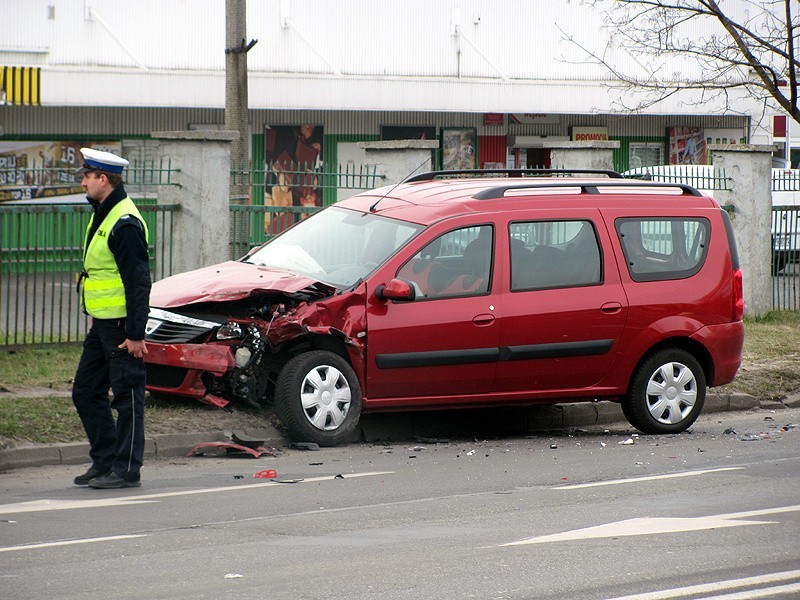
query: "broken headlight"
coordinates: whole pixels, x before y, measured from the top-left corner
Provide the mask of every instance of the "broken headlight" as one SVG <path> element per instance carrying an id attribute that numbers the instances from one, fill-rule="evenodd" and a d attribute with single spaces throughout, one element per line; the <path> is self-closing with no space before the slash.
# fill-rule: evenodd
<path id="1" fill-rule="evenodd" d="M 240 323 L 230 322 L 221 326 L 216 333 L 216 339 L 221 340 L 241 339 L 243 336 L 243 331 Z"/>

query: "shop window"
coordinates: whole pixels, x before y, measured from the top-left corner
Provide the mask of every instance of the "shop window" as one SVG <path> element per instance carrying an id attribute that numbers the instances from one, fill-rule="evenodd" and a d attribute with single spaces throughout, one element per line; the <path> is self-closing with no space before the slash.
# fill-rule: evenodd
<path id="1" fill-rule="evenodd" d="M 656 142 L 631 142 L 629 145 L 629 163 L 628 168 L 631 169 L 653 166 L 664 165 L 664 147 L 662 143 Z"/>

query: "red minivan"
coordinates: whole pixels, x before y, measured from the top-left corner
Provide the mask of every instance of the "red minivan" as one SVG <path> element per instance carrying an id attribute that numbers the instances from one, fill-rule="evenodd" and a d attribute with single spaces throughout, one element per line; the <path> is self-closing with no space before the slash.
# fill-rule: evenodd
<path id="1" fill-rule="evenodd" d="M 362 412 L 437 409 L 600 400 L 619 401 L 629 422 L 644 433 L 675 433 L 687 429 L 701 412 L 707 387 L 731 382 L 740 364 L 743 339 L 742 278 L 728 214 L 710 197 L 689 186 L 628 180 L 613 172 L 577 171 L 569 172 L 473 171 L 425 173 L 395 186 L 365 192 L 318 212 L 240 259 L 166 278 L 154 284 L 147 333 L 147 385 L 152 394 L 192 397 L 215 405 L 273 406 L 292 439 L 332 445 L 351 440 Z"/>

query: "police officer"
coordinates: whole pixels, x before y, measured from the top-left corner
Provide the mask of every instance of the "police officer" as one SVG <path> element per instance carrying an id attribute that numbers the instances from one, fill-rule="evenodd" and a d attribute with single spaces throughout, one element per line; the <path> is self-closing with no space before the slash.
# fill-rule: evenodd
<path id="1" fill-rule="evenodd" d="M 74 479 L 74 484 L 103 489 L 139 487 L 144 449 L 144 422 L 145 367 L 143 357 L 147 352 L 144 340 L 151 285 L 147 245 L 147 226 L 122 184 L 122 172 L 128 161 L 108 152 L 81 148 L 85 163 L 76 172 L 82 176 L 81 184 L 94 211 L 86 231 L 82 272 L 78 287 L 84 311 L 92 317 L 90 330 L 85 340 L 72 391 L 73 401 L 88 437 L 92 464 L 88 470 Z M 109 399 L 109 387 L 114 397 Z M 111 410 L 116 410 L 116 421 Z"/>

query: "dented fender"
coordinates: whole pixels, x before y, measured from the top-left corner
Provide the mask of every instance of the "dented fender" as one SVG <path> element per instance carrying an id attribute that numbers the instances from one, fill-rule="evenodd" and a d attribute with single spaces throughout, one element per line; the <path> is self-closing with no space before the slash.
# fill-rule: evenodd
<path id="1" fill-rule="evenodd" d="M 345 345 L 356 373 L 363 386 L 363 377 L 366 348 L 367 315 L 366 310 L 366 285 L 362 282 L 355 290 L 312 303 L 302 303 L 295 308 L 275 319 L 271 326 L 264 332 L 272 348 L 278 348 L 299 337 L 310 334 L 332 336 L 341 340 Z"/>

